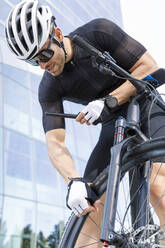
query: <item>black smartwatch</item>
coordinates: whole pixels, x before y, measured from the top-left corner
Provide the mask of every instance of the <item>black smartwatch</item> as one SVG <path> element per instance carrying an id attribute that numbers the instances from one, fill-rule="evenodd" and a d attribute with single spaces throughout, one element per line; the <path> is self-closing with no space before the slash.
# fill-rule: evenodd
<path id="1" fill-rule="evenodd" d="M 112 109 L 118 106 L 118 101 L 116 97 L 109 95 L 106 96 L 102 99 L 104 100 L 106 105 L 107 105 L 108 108 Z"/>

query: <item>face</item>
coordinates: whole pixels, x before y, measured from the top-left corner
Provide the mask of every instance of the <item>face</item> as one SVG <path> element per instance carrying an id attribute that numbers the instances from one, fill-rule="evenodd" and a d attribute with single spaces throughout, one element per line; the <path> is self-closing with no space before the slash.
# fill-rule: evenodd
<path id="1" fill-rule="evenodd" d="M 51 49 L 54 51 L 54 55 L 53 56 L 49 61 L 44 63 L 45 62 L 38 62 L 40 66 L 40 68 L 45 70 L 47 71 L 54 76 L 57 76 L 61 74 L 63 70 L 65 63 L 65 55 L 63 49 L 61 48 L 53 42 L 52 41 L 50 48 Z M 49 38 L 46 43 L 44 45 L 40 50 L 39 53 L 42 50 L 47 48 L 49 43 Z"/>

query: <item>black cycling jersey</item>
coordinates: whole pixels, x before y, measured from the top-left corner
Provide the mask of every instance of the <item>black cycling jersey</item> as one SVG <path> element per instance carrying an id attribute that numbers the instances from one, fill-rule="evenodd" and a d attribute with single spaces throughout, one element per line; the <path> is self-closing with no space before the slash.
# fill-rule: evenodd
<path id="1" fill-rule="evenodd" d="M 43 125 L 45 132 L 58 128 L 65 128 L 64 120 L 61 118 L 49 117 L 44 115 L 45 111 L 63 112 L 63 100 L 67 100 L 86 105 L 91 101 L 106 95 L 118 87 L 125 81 L 119 80 L 111 76 L 100 73 L 97 69 L 92 67 L 91 56 L 83 49 L 75 45 L 74 48 L 74 55 L 72 61 L 65 64 L 63 72 L 58 76 L 53 76 L 49 73 L 45 72 L 41 81 L 39 89 L 39 99 L 43 112 Z M 101 51 L 108 51 L 112 57 L 116 60 L 116 63 L 128 72 L 131 68 L 146 51 L 145 47 L 125 33 L 122 29 L 111 21 L 106 19 L 102 19 L 98 18 L 78 28 L 67 36 L 72 38 L 76 33 L 92 45 Z"/>

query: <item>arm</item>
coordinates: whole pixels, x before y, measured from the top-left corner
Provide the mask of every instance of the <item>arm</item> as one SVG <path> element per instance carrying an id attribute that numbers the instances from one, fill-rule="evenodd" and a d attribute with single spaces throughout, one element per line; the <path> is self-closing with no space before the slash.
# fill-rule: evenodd
<path id="1" fill-rule="evenodd" d="M 46 132 L 46 141 L 49 157 L 53 165 L 61 175 L 63 177 L 67 184 L 71 181 L 67 178 L 69 177 L 73 178 L 76 177 L 80 177 L 80 175 L 76 172 L 74 168 L 74 164 L 70 154 L 64 142 L 65 140 L 65 129 L 61 128 L 60 129 L 56 129 Z"/>
<path id="2" fill-rule="evenodd" d="M 105 119 L 107 114 L 109 115 L 110 113 L 104 109 L 104 102 L 100 100 L 96 100 L 88 104 L 86 108 L 77 116 L 76 121 L 80 122 L 82 124 L 86 123 L 88 125 L 92 124 L 93 122 L 102 116 L 102 120 L 104 118 L 103 115 L 105 115 Z M 131 67 L 130 71 L 133 77 L 140 79 L 144 78 L 147 75 L 155 71 L 158 67 L 156 63 L 153 58 L 152 58 L 148 52 L 145 52 L 137 62 Z M 136 91 L 136 89 L 133 85 L 132 83 L 127 80 L 127 81 L 113 91 L 108 94 L 111 95 L 117 98 L 118 104 L 121 105 L 126 102 L 128 101 L 131 96 L 135 95 Z"/>
<path id="3" fill-rule="evenodd" d="M 148 52 L 145 52 L 142 56 L 135 64 L 130 70 L 132 76 L 136 78 L 141 79 L 145 77 L 147 75 L 153 72 L 158 69 L 158 66 L 155 61 Z M 135 95 L 136 91 L 136 88 L 127 80 L 126 82 L 109 94 L 117 98 L 119 105 L 120 105 L 128 101 L 131 96 Z"/>

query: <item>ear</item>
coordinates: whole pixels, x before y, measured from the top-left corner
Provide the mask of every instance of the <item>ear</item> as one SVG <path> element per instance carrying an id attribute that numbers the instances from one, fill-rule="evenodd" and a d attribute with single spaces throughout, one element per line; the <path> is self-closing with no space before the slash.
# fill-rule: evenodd
<path id="1" fill-rule="evenodd" d="M 56 27 L 55 30 L 55 38 L 60 42 L 64 41 L 63 40 L 63 36 L 62 32 L 60 28 Z"/>

